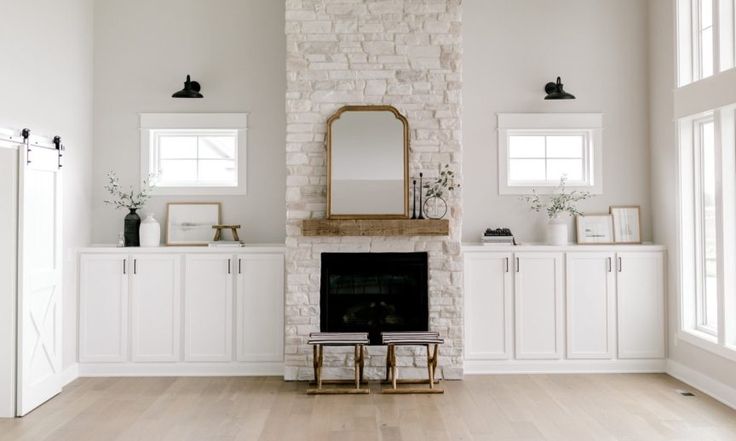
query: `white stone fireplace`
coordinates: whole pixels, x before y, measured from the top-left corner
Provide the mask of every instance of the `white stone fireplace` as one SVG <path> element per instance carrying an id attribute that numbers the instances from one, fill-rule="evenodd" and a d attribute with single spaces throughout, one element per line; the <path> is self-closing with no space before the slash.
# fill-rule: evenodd
<path id="1" fill-rule="evenodd" d="M 320 331 L 320 264 L 322 252 L 428 252 L 429 328 L 440 332 L 447 342 L 441 349 L 440 365 L 443 378 L 462 377 L 463 325 L 463 266 L 460 243 L 462 220 L 462 189 L 454 191 L 449 204 L 450 234 L 445 237 L 305 237 L 302 233 L 302 220 L 324 218 L 326 209 L 326 120 L 343 105 L 360 104 L 392 105 L 408 118 L 410 129 L 410 175 L 415 178 L 421 172 L 430 177 L 438 174 L 440 165 L 448 164 L 455 170 L 457 179 L 462 182 L 461 98 L 462 67 L 461 30 L 461 0 L 402 0 L 388 1 L 286 0 L 287 61 L 287 228 L 285 330 L 285 378 L 291 380 L 312 378 L 311 351 L 306 343 L 309 332 Z M 349 352 L 330 352 L 325 359 L 325 375 L 351 375 Z M 384 374 L 385 350 L 379 347 L 368 347 L 366 375 L 371 379 Z M 424 375 L 427 356 L 421 351 L 399 352 L 399 362 L 405 372 L 414 367 Z"/>

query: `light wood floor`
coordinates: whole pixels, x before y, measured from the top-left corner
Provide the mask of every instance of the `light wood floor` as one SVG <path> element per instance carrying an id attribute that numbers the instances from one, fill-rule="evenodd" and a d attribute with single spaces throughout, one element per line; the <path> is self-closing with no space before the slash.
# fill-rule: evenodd
<path id="1" fill-rule="evenodd" d="M 688 387 L 666 375 L 509 375 L 468 377 L 463 382 L 444 382 L 445 395 L 403 396 L 374 394 L 363 396 L 305 396 L 305 383 L 287 383 L 277 378 L 177 378 L 81 379 L 68 386 L 63 393 L 23 419 L 0 420 L 0 440 L 139 441 L 321 440 L 330 441 L 371 440 L 565 440 L 639 440 L 646 441 L 669 440 L 736 440 L 736 412 L 700 393 L 694 398 L 683 397 L 674 390 Z"/>

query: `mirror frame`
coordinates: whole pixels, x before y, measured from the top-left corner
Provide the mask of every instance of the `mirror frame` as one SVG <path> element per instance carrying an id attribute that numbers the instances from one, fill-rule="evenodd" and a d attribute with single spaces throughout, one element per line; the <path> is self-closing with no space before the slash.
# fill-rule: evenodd
<path id="1" fill-rule="evenodd" d="M 401 114 L 399 110 L 390 105 L 347 105 L 336 111 L 327 121 L 327 135 L 326 139 L 327 151 L 327 219 L 346 220 L 373 219 L 409 219 L 409 167 L 410 137 L 409 124 L 407 118 Z M 332 214 L 331 200 L 332 172 L 332 125 L 336 121 L 346 112 L 391 112 L 403 124 L 404 146 L 403 154 L 404 158 L 403 171 L 404 169 L 404 214 Z"/>

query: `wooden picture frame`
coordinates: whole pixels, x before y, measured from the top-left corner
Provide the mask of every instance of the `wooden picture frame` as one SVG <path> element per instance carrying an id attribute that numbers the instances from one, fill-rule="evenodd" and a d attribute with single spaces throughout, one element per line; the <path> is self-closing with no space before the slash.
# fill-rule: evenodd
<path id="1" fill-rule="evenodd" d="M 613 219 L 614 238 L 614 242 L 618 244 L 642 244 L 641 233 L 641 223 L 640 218 L 641 210 L 640 206 L 634 205 L 628 205 L 626 206 L 610 206 L 609 211 Z"/>
<path id="2" fill-rule="evenodd" d="M 207 246 L 212 239 L 214 234 L 212 226 L 220 224 L 221 216 L 221 202 L 172 202 L 167 204 L 166 241 L 166 246 Z"/>
<path id="3" fill-rule="evenodd" d="M 594 214 L 592 215 L 580 215 L 576 216 L 577 244 L 603 245 L 609 245 L 614 243 L 613 232 L 613 218 L 611 214 Z"/>

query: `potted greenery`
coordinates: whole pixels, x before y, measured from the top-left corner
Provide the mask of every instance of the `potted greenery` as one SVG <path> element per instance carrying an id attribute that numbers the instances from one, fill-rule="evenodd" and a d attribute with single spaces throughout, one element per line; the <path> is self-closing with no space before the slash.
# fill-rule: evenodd
<path id="1" fill-rule="evenodd" d="M 591 197 L 590 192 L 570 191 L 566 191 L 567 176 L 563 176 L 560 181 L 560 185 L 549 195 L 541 195 L 533 188 L 531 194 L 523 197 L 533 211 L 546 213 L 548 220 L 546 239 L 547 244 L 552 245 L 566 245 L 568 242 L 568 226 L 561 217 L 565 215 L 574 216 L 581 214 L 577 207 L 577 203 Z"/>
<path id="2" fill-rule="evenodd" d="M 127 190 L 123 190 L 120 184 L 119 179 L 115 173 L 111 171 L 107 175 L 107 182 L 104 187 L 106 191 L 110 194 L 110 198 L 104 201 L 107 204 L 111 205 L 116 209 L 124 208 L 130 210 L 124 220 L 124 243 L 126 247 L 131 247 L 140 246 L 139 230 L 141 222 L 141 219 L 137 212 L 150 199 L 153 189 L 148 180 L 144 180 L 142 187 L 139 192 L 135 192 L 132 186 L 129 186 Z"/>

